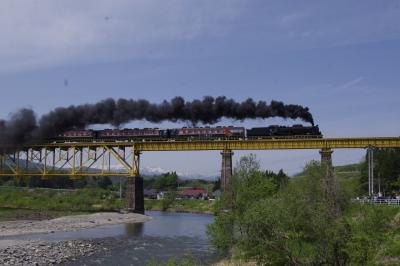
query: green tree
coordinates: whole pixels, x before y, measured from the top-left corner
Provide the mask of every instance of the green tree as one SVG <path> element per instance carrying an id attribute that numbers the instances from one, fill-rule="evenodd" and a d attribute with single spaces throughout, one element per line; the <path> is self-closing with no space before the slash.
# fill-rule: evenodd
<path id="1" fill-rule="evenodd" d="M 0 185 L 5 185 L 9 183 L 11 182 L 8 182 L 12 180 L 12 177 L 3 176 L 1 177 L 0 178 Z"/>
<path id="2" fill-rule="evenodd" d="M 33 177 L 30 177 L 28 182 L 28 186 L 32 188 L 37 187 L 43 187 L 43 181 L 41 177 L 35 176 L 31 176 Z"/>
<path id="3" fill-rule="evenodd" d="M 177 193 L 176 192 L 176 191 L 171 190 L 167 192 L 166 192 L 162 200 L 161 201 L 161 205 L 162 211 L 166 211 L 167 209 L 171 207 L 176 200 Z"/>
<path id="4" fill-rule="evenodd" d="M 251 155 L 240 158 L 238 164 L 235 168 L 232 183 L 233 195 L 229 193 L 224 192 L 216 203 L 215 208 L 216 215 L 215 222 L 208 227 L 208 232 L 211 237 L 212 243 L 218 248 L 222 250 L 230 249 L 237 241 L 237 237 L 233 237 L 238 233 L 242 233 L 242 214 L 255 202 L 264 198 L 269 197 L 275 193 L 276 187 L 266 173 L 260 170 L 260 167 L 255 155 L 251 154 Z"/>
<path id="5" fill-rule="evenodd" d="M 212 191 L 213 192 L 217 190 L 221 189 L 221 181 L 219 177 L 217 180 L 213 182 Z"/>
<path id="6" fill-rule="evenodd" d="M 381 191 L 388 195 L 392 194 L 400 190 L 400 185 L 397 181 L 397 179 L 400 175 L 400 149 L 392 148 L 378 149 L 374 149 L 374 163 L 375 191 L 378 191 L 378 183 L 380 182 L 381 187 Z M 368 155 L 366 154 L 364 162 L 361 165 L 361 180 L 362 188 L 365 195 L 368 191 Z"/>
<path id="7" fill-rule="evenodd" d="M 102 176 L 104 177 L 98 177 L 97 181 L 98 187 L 99 187 L 103 189 L 107 189 L 108 187 L 112 185 L 112 183 L 111 179 L 107 176 Z"/>
<path id="8" fill-rule="evenodd" d="M 279 189 L 283 189 L 288 183 L 289 181 L 289 177 L 284 173 L 283 169 L 280 169 L 278 173 L 279 174 L 277 174 L 272 171 L 267 171 L 265 172 L 268 177 L 271 178 L 274 183 Z"/>
<path id="9" fill-rule="evenodd" d="M 73 187 L 76 188 L 82 188 L 86 187 L 88 182 L 87 183 L 87 178 L 84 177 L 76 180 L 73 180 Z"/>
<path id="10" fill-rule="evenodd" d="M 317 264 L 332 265 L 344 265 L 348 259 L 348 255 L 345 251 L 345 245 L 350 236 L 348 227 L 342 218 L 331 215 L 330 206 L 330 200 L 323 187 L 323 179 L 327 169 L 314 161 L 305 168 L 305 177 L 297 178 L 282 189 L 278 189 L 271 174 L 259 170 L 259 164 L 254 155 L 250 155 L 240 159 L 239 163 L 235 170 L 233 181 L 234 190 L 231 209 L 224 209 L 227 204 L 223 202 L 229 199 L 229 195 L 221 198 L 217 205 L 215 222 L 207 228 L 212 242 L 217 248 L 226 250 L 234 246 L 237 251 L 236 255 L 248 260 L 254 260 L 263 265 L 298 265 L 302 264 L 311 265 Z M 338 204 L 346 203 L 340 200 Z"/>
<path id="11" fill-rule="evenodd" d="M 154 186 L 156 189 L 163 190 L 176 190 L 178 185 L 178 177 L 175 171 L 170 173 L 167 173 L 162 175 L 160 178 L 155 181 Z"/>

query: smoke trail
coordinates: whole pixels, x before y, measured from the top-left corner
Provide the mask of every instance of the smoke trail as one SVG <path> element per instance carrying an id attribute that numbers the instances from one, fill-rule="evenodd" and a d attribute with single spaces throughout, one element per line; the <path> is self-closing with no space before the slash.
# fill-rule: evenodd
<path id="1" fill-rule="evenodd" d="M 32 141 L 33 134 L 37 129 L 37 124 L 35 115 L 33 111 L 29 109 L 22 109 L 17 112 L 11 115 L 10 120 L 6 121 L 4 120 L 0 120 L 0 144 L 8 144 L 12 145 L 24 143 L 28 143 L 31 139 Z"/>
<path id="2" fill-rule="evenodd" d="M 43 139 L 57 135 L 67 130 L 76 129 L 82 129 L 93 124 L 110 124 L 117 126 L 135 120 L 145 120 L 156 123 L 163 121 L 189 121 L 194 123 L 214 124 L 224 117 L 238 120 L 277 117 L 296 119 L 301 119 L 306 122 L 314 124 L 312 116 L 308 108 L 299 105 L 287 104 L 277 101 L 271 101 L 269 105 L 264 101 L 257 102 L 250 98 L 241 103 L 223 96 L 215 98 L 207 96 L 201 100 L 185 101 L 181 96 L 156 104 L 143 99 L 136 100 L 130 99 L 106 99 L 95 104 L 89 104 L 57 108 L 49 113 L 42 116 L 38 123 L 32 110 L 23 109 L 13 115 L 9 121 L 0 121 L 0 143 L 7 143 L 12 144 L 28 142 L 33 139 Z"/>

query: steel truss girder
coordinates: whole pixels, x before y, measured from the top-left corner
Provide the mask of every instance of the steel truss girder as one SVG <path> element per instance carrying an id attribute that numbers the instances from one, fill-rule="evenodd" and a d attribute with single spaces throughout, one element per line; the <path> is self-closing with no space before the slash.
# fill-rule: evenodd
<path id="1" fill-rule="evenodd" d="M 69 176 L 73 178 L 77 178 L 85 176 L 138 176 L 139 172 L 139 156 L 140 152 L 136 150 L 134 146 L 127 147 L 109 145 L 95 146 L 88 145 L 84 146 L 79 145 L 61 146 L 53 146 L 42 146 L 24 147 L 24 149 L 15 148 L 12 152 L 3 150 L 0 154 L 0 176 L 11 176 L 15 177 L 30 176 L 39 176 L 45 179 L 54 176 Z M 24 162 L 24 167 L 20 167 L 21 162 Z"/>
<path id="2" fill-rule="evenodd" d="M 45 177 L 61 175 L 67 175 L 75 177 L 86 176 L 135 176 L 139 175 L 140 152 L 147 151 L 175 151 L 220 150 L 271 150 L 294 149 L 331 149 L 354 148 L 365 148 L 372 146 L 379 148 L 400 148 L 400 137 L 381 137 L 379 138 L 339 138 L 317 139 L 271 139 L 249 140 L 209 140 L 175 141 L 107 142 L 63 143 L 28 145 L 16 147 L 3 147 L 0 151 L 0 176 L 40 176 Z M 20 162 L 27 159 L 24 167 L 20 168 Z"/>

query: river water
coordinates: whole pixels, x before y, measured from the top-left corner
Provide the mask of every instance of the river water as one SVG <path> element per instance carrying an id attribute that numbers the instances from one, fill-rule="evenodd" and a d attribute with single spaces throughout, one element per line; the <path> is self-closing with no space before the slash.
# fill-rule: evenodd
<path id="1" fill-rule="evenodd" d="M 78 239 L 88 239 L 103 242 L 108 249 L 90 257 L 81 258 L 76 261 L 68 263 L 67 265 L 146 265 L 152 262 L 156 264 L 170 260 L 171 258 L 178 259 L 187 258 L 203 265 L 207 265 L 221 257 L 212 247 L 207 239 L 206 230 L 206 225 L 213 221 L 213 216 L 204 214 L 176 213 L 149 211 L 145 214 L 152 216 L 153 220 L 144 223 L 112 225 L 104 226 L 72 232 L 58 232 L 51 234 L 41 234 L 28 236 L 32 240 L 41 240 L 54 241 Z"/>

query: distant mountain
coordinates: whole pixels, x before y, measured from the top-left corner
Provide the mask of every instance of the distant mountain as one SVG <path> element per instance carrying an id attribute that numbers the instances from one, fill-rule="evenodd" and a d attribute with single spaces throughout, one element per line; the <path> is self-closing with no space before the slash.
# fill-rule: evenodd
<path id="1" fill-rule="evenodd" d="M 219 174 L 210 175 L 206 175 L 195 173 L 189 173 L 191 174 L 186 173 L 182 173 L 178 171 L 176 171 L 177 174 L 180 179 L 185 179 L 183 180 L 190 179 L 197 179 L 210 180 L 214 180 L 219 177 Z M 172 172 L 159 167 L 144 167 L 140 169 L 140 171 L 141 175 L 146 176 L 159 176 L 168 172 Z"/>

